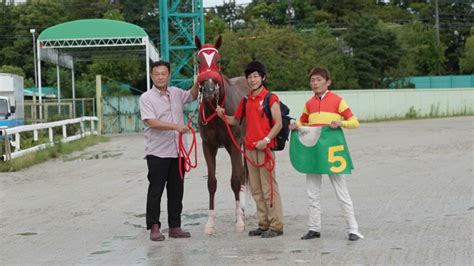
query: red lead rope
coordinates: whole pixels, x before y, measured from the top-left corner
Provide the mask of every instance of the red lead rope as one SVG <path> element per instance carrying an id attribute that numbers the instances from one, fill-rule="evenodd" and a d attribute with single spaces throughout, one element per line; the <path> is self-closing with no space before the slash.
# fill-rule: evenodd
<path id="1" fill-rule="evenodd" d="M 275 161 L 268 147 L 264 149 L 265 155 L 264 161 L 262 164 L 258 164 L 251 160 L 240 147 L 240 146 L 235 139 L 228 123 L 225 116 L 224 117 L 224 121 L 227 128 L 229 134 L 234 144 L 243 155 L 245 158 L 252 166 L 257 167 L 265 167 L 265 169 L 269 172 L 270 178 L 270 207 L 272 207 L 273 199 L 273 177 L 272 172 L 274 168 L 275 164 Z M 258 154 L 257 157 L 258 159 Z"/>
<path id="2" fill-rule="evenodd" d="M 196 134 L 194 129 L 190 126 L 193 116 L 190 116 L 188 120 L 188 124 L 187 125 L 191 131 L 193 140 L 189 150 L 186 150 L 186 147 L 184 146 L 183 139 L 183 133 L 179 132 L 178 149 L 179 147 L 178 154 L 179 169 L 181 180 L 185 181 L 184 180 L 184 175 L 182 171 L 183 167 L 182 165 L 183 163 L 181 159 L 182 157 L 184 161 L 184 168 L 186 172 L 190 172 L 191 169 L 197 167 L 197 155 Z M 194 150 L 194 165 L 191 160 L 191 155 L 193 148 Z"/>
<path id="3" fill-rule="evenodd" d="M 201 101 L 199 107 L 200 107 L 200 111 L 202 115 L 202 123 L 205 125 L 209 123 L 217 114 L 216 107 L 217 109 L 217 105 L 221 105 L 217 102 L 216 104 L 217 104 L 215 108 L 209 101 L 208 104 L 214 111 L 210 116 L 206 118 L 205 113 L 204 102 Z M 224 106 L 226 97 L 225 90 L 222 101 L 221 103 L 223 107 Z"/>

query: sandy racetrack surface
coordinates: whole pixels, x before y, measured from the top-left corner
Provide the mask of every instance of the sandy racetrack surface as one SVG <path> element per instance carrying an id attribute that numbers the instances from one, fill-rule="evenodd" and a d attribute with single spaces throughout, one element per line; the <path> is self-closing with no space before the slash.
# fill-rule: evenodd
<path id="1" fill-rule="evenodd" d="M 345 236 L 345 223 L 337 199 L 328 179 L 323 177 L 322 206 L 323 226 L 320 239 L 303 241 L 299 238 L 306 232 L 308 216 L 304 175 L 295 171 L 289 162 L 288 151 L 277 152 L 277 175 L 284 211 L 285 227 L 284 236 L 271 239 L 256 238 L 234 232 L 234 204 L 230 184 L 229 156 L 221 149 L 218 154 L 218 189 L 216 197 L 217 224 L 215 236 L 206 236 L 203 231 L 207 216 L 208 201 L 206 167 L 199 143 L 198 167 L 186 176 L 182 227 L 192 232 L 192 239 L 167 239 L 163 242 L 150 242 L 145 226 L 145 202 L 148 182 L 146 178 L 146 163 L 143 159 L 143 134 L 112 136 L 111 140 L 65 158 L 53 160 L 16 173 L 0 173 L 0 264 L 139 264 L 162 265 L 213 265 L 376 264 L 472 264 L 474 211 L 473 191 L 474 117 L 453 118 L 372 123 L 362 124 L 360 129 L 345 131 L 355 168 L 354 172 L 347 179 L 361 233 L 366 239 L 350 243 Z M 256 227 L 256 219 L 251 211 L 247 211 L 246 231 Z M 162 224 L 167 234 L 166 193 L 162 201 Z"/>

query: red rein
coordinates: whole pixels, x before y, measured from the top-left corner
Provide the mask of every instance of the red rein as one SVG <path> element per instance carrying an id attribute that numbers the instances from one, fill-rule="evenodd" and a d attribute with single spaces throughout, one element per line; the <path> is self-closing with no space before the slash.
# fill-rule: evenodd
<path id="1" fill-rule="evenodd" d="M 229 134 L 234 144 L 249 163 L 255 167 L 265 167 L 265 169 L 269 172 L 270 180 L 270 207 L 272 207 L 273 199 L 273 177 L 272 173 L 275 166 L 275 161 L 271 153 L 269 148 L 264 149 L 265 155 L 264 161 L 262 164 L 258 164 L 251 160 L 240 147 L 240 146 L 235 139 L 228 123 L 225 116 L 224 117 L 224 121 L 227 128 Z"/>
<path id="2" fill-rule="evenodd" d="M 197 167 L 197 153 L 196 134 L 194 129 L 190 126 L 193 116 L 191 115 L 188 120 L 188 124 L 187 125 L 191 131 L 193 139 L 191 144 L 189 150 L 186 150 L 186 147 L 184 146 L 183 139 L 183 133 L 179 132 L 178 145 L 178 149 L 179 147 L 178 154 L 179 169 L 181 180 L 183 180 L 184 182 L 183 165 L 184 162 L 184 170 L 189 173 L 191 169 Z M 194 148 L 194 164 L 192 163 L 191 158 L 191 154 L 193 150 Z"/>

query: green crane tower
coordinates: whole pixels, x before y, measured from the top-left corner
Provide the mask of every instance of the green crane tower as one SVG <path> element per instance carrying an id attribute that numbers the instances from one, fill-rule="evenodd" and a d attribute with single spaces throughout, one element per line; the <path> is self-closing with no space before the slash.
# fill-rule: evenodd
<path id="1" fill-rule="evenodd" d="M 170 84 L 184 89 L 191 88 L 196 70 L 194 66 L 194 56 L 196 51 L 194 41 L 194 36 L 197 35 L 204 44 L 204 25 L 203 4 L 203 0 L 159 0 L 160 30 L 160 45 L 161 59 L 171 63 L 171 79 Z"/>

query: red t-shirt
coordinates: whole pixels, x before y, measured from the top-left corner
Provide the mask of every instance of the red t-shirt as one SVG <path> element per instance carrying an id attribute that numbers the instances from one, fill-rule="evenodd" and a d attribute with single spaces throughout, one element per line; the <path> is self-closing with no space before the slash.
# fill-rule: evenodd
<path id="1" fill-rule="evenodd" d="M 269 91 L 264 87 L 262 91 L 257 95 L 253 96 L 248 95 L 246 104 L 245 117 L 247 125 L 246 130 L 244 142 L 245 147 L 247 150 L 251 150 L 255 149 L 256 143 L 261 140 L 268 136 L 272 126 L 270 125 L 268 117 L 265 115 L 263 110 L 264 106 L 264 99 L 266 95 Z M 235 118 L 240 120 L 242 116 L 243 102 L 243 98 L 239 104 L 235 113 Z M 269 100 L 270 109 L 275 102 L 279 102 L 278 96 L 273 93 Z M 271 148 L 277 146 L 274 137 L 268 145 Z"/>

